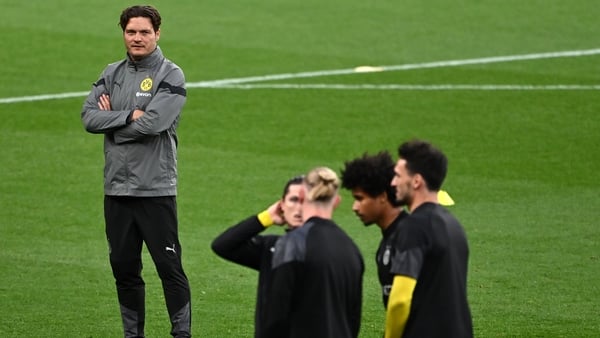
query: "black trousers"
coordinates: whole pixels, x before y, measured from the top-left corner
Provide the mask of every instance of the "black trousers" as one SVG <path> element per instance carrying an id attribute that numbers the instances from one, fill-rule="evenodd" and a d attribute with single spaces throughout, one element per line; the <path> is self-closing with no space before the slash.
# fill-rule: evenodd
<path id="1" fill-rule="evenodd" d="M 182 266 L 181 259 L 182 250 L 179 242 L 176 200 L 175 196 L 153 197 L 139 197 L 105 196 L 104 205 L 107 238 L 109 246 L 109 258 L 115 280 L 124 328 L 125 337 L 144 337 L 145 309 L 145 284 L 141 276 L 142 266 L 142 248 L 144 242 L 152 258 L 161 281 L 172 328 L 171 333 L 172 337 L 191 337 L 191 316 L 189 283 Z"/>

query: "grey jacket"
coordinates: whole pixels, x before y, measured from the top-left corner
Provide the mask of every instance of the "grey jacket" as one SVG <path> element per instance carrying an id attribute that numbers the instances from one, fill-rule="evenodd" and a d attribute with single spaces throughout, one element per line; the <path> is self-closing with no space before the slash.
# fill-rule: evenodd
<path id="1" fill-rule="evenodd" d="M 178 141 L 176 132 L 182 108 L 186 100 L 185 78 L 181 68 L 163 56 L 159 47 L 155 51 L 143 60 L 135 62 L 128 58 L 119 62 L 109 64 L 95 83 L 83 106 L 81 118 L 87 132 L 104 134 L 104 153 L 105 157 L 104 178 L 104 195 L 145 197 L 160 196 L 174 196 L 177 192 L 177 145 Z M 110 95 L 111 111 L 99 110 L 98 104 L 101 93 Z M 144 115 L 135 121 L 130 121 L 130 114 L 136 109 L 144 110 Z"/>

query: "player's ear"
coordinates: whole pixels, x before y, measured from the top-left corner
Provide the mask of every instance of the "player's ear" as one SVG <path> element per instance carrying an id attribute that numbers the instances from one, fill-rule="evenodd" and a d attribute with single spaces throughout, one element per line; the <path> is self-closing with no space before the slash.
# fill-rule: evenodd
<path id="1" fill-rule="evenodd" d="M 418 189 L 425 184 L 425 182 L 422 176 L 422 175 L 418 174 L 418 173 L 413 176 L 412 181 L 413 189 Z"/>
<path id="2" fill-rule="evenodd" d="M 338 206 L 341 202 L 341 197 L 338 193 L 335 198 L 333 203 L 333 207 L 334 209 L 338 207 Z"/>
<path id="3" fill-rule="evenodd" d="M 378 200 L 380 204 L 383 204 L 387 203 L 388 199 L 388 195 L 387 191 L 384 191 L 384 192 L 377 196 L 377 200 Z"/>

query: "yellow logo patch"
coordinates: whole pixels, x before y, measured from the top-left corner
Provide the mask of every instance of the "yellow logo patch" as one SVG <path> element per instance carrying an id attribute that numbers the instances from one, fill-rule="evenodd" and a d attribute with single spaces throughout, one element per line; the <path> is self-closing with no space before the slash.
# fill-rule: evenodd
<path id="1" fill-rule="evenodd" d="M 140 89 L 143 91 L 148 91 L 152 89 L 153 82 L 151 78 L 148 77 L 143 80 L 140 85 Z"/>

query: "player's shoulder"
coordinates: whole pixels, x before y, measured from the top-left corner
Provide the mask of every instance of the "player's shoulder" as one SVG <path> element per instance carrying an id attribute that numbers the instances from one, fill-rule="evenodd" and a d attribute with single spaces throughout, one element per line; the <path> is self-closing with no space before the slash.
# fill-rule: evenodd
<path id="1" fill-rule="evenodd" d="M 447 209 L 441 205 L 436 203 L 427 202 L 422 204 L 415 209 L 413 211 L 410 215 L 411 219 L 425 219 L 442 215 L 450 214 Z"/>
<path id="2" fill-rule="evenodd" d="M 307 223 L 301 227 L 293 230 L 287 233 L 276 240 L 274 247 L 272 267 L 275 268 L 281 265 L 292 262 L 303 262 L 306 255 L 306 241 L 309 228 Z"/>
<path id="3" fill-rule="evenodd" d="M 115 75 L 115 73 L 117 73 L 119 69 L 123 68 L 126 64 L 126 60 L 121 60 L 107 64 L 103 71 L 103 77 L 111 77 Z"/>
<path id="4" fill-rule="evenodd" d="M 446 226 L 460 226 L 460 223 L 454 215 L 447 209 L 443 206 L 435 203 L 426 203 L 415 210 L 411 215 L 411 219 L 410 223 L 426 228 L 428 226 L 431 228 L 436 228 L 441 225 Z"/>
<path id="5" fill-rule="evenodd" d="M 260 240 L 261 243 L 267 246 L 272 246 L 283 236 L 281 235 L 270 234 L 266 235 L 259 235 L 252 238 Z"/>
<path id="6" fill-rule="evenodd" d="M 305 242 L 309 232 L 314 227 L 315 223 L 314 221 L 308 221 L 300 227 L 297 228 L 288 232 L 283 236 L 279 240 L 282 244 L 290 246 L 299 246 Z"/>

